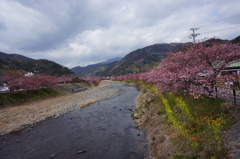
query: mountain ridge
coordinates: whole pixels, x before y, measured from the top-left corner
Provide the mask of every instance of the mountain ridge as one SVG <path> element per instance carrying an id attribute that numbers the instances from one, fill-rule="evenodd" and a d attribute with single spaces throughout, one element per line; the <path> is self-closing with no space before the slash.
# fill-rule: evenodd
<path id="1" fill-rule="evenodd" d="M 119 61 L 123 58 L 121 57 L 114 57 L 116 58 L 111 58 L 99 63 L 100 64 L 106 64 L 111 63 L 117 61 Z"/>
<path id="2" fill-rule="evenodd" d="M 2 52 L 0 52 L 0 57 L 3 57 L 12 59 L 16 59 L 30 61 L 34 61 L 34 59 L 28 57 L 18 54 L 9 54 Z"/>
<path id="3" fill-rule="evenodd" d="M 25 56 L 17 54 L 9 54 L 1 52 L 0 53 L 0 73 L 6 71 L 14 71 L 12 70 L 23 72 L 23 73 L 28 72 L 34 72 L 40 74 L 54 75 L 56 76 L 69 75 L 74 73 L 66 67 L 63 66 L 52 61 L 45 59 L 40 59 L 34 60 L 36 59 L 29 58 Z"/>
<path id="4" fill-rule="evenodd" d="M 188 42 L 186 43 L 162 43 L 150 45 L 136 50 L 129 53 L 124 56 L 120 61 L 112 63 L 102 65 L 98 65 L 82 67 L 81 68 L 80 70 L 84 70 L 85 71 L 80 71 L 76 68 L 77 69 L 71 71 L 75 72 L 77 72 L 85 76 L 112 76 L 123 75 L 127 74 L 144 72 L 148 71 L 154 67 L 158 65 L 161 60 L 164 59 L 167 53 L 179 50 L 183 45 L 190 45 L 194 43 Z M 234 43 L 240 43 L 240 36 L 237 36 L 237 37 L 231 40 L 227 40 L 215 39 L 216 43 L 218 41 Z"/>
<path id="5" fill-rule="evenodd" d="M 108 76 L 126 74 L 133 73 L 137 73 L 144 72 L 149 70 L 155 66 L 165 57 L 167 52 L 174 51 L 182 47 L 183 43 L 161 43 L 159 44 L 155 44 L 138 49 L 129 53 L 119 61 L 106 64 L 99 64 L 91 65 L 84 67 L 76 67 L 72 69 L 71 70 L 76 73 L 85 76 Z"/>

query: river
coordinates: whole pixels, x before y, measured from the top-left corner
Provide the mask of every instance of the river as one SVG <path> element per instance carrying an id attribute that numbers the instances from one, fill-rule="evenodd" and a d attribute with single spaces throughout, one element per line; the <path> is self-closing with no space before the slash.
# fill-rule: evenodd
<path id="1" fill-rule="evenodd" d="M 77 158 L 86 159 L 141 159 L 145 158 L 145 143 L 144 134 L 141 130 L 137 129 L 135 124 L 131 117 L 131 113 L 135 106 L 135 100 L 139 93 L 135 87 L 127 86 L 121 84 L 109 83 L 111 87 L 119 87 L 122 91 L 121 95 L 112 98 L 107 100 L 101 101 L 84 108 L 66 114 L 56 118 L 48 119 L 37 124 L 37 125 L 28 127 L 16 132 L 11 133 L 0 137 L 0 159 L 47 159 L 51 158 L 62 159 L 79 159 Z"/>

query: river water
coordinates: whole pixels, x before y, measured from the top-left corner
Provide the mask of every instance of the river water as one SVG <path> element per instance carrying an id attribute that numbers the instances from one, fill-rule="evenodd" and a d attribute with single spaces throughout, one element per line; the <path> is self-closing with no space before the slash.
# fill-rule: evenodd
<path id="1" fill-rule="evenodd" d="M 110 87 L 118 87 L 122 90 L 122 94 L 113 98 L 93 104 L 80 110 L 74 111 L 59 117 L 46 120 L 39 123 L 33 127 L 29 127 L 13 133 L 6 135 L 0 137 L 0 159 L 50 159 L 48 158 L 64 159 L 141 159 L 145 158 L 145 151 L 144 147 L 145 143 L 144 135 L 142 131 L 137 129 L 135 124 L 131 117 L 131 112 L 135 106 L 135 99 L 139 93 L 134 87 L 111 83 Z"/>

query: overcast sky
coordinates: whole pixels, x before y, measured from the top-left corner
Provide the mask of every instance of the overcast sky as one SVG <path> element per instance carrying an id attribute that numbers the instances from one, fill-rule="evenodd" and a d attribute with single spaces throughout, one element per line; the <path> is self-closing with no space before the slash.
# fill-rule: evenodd
<path id="1" fill-rule="evenodd" d="M 48 59 L 70 68 L 77 66 L 84 66 L 111 58 L 116 57 L 123 57 L 128 53 L 139 48 L 158 43 L 183 42 L 191 41 L 188 37 L 191 33 L 190 28 L 199 28 L 196 33 L 201 33 L 197 40 L 205 38 L 216 37 L 224 39 L 232 39 L 240 35 L 240 0 L 118 0 L 19 0 L 0 0 L 0 52 L 11 53 L 16 53 L 36 59 Z"/>

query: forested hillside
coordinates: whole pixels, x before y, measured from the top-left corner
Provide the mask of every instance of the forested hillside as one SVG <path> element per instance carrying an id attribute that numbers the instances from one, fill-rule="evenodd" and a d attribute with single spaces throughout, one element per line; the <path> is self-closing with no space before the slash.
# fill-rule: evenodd
<path id="1" fill-rule="evenodd" d="M 44 74 L 60 76 L 64 75 L 73 74 L 73 72 L 66 67 L 62 66 L 59 64 L 55 63 L 55 62 L 44 59 L 35 60 L 21 55 L 15 54 L 8 54 L 0 52 L 0 71 L 8 71 L 15 70 L 25 72 L 34 72 L 40 74 Z"/>

